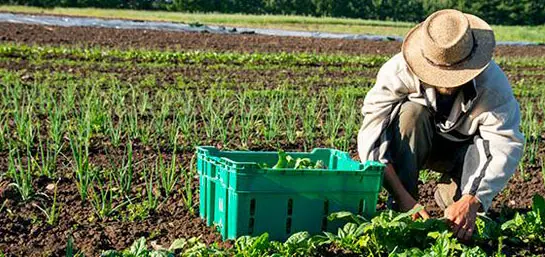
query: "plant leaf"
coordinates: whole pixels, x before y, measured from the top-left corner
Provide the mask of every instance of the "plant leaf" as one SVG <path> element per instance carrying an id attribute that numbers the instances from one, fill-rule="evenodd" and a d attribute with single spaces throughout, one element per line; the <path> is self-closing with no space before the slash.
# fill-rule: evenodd
<path id="1" fill-rule="evenodd" d="M 403 213 L 400 214 L 395 217 L 392 221 L 393 222 L 399 221 L 407 217 L 409 217 L 416 213 L 420 211 L 425 207 L 421 206 L 417 207 L 419 208 L 415 208 L 407 212 Z"/>
<path id="2" fill-rule="evenodd" d="M 273 166 L 273 169 L 279 169 L 286 168 L 286 167 L 288 163 L 287 157 L 286 153 L 282 150 L 279 150 L 278 153 L 278 159 L 277 163 Z"/>
<path id="3" fill-rule="evenodd" d="M 359 225 L 360 224 L 367 222 L 368 222 L 364 217 L 357 215 L 354 214 L 350 212 L 344 211 L 339 211 L 341 212 L 336 212 L 332 213 L 328 216 L 328 220 L 330 221 L 334 220 L 338 220 L 342 219 L 349 218 Z"/>
<path id="4" fill-rule="evenodd" d="M 102 251 L 101 257 L 120 257 L 123 255 L 115 250 L 108 250 L 103 252 Z"/>
<path id="5" fill-rule="evenodd" d="M 171 251 L 180 250 L 185 248 L 188 244 L 187 240 L 182 238 L 183 239 L 176 239 L 171 245 L 168 250 Z"/>
<path id="6" fill-rule="evenodd" d="M 355 215 L 350 212 L 346 211 L 340 211 L 342 212 L 337 212 L 331 213 L 328 217 L 329 220 L 331 221 L 337 219 L 342 219 L 347 217 L 351 217 Z"/>
<path id="7" fill-rule="evenodd" d="M 324 242 L 331 243 L 337 240 L 338 237 L 336 237 L 338 236 L 330 232 L 324 232 L 325 236 L 329 239 Z"/>
<path id="8" fill-rule="evenodd" d="M 358 226 L 356 224 L 352 223 L 348 223 L 343 226 L 343 231 L 345 234 L 345 236 L 349 236 L 352 237 L 357 236 L 356 233 Z"/>
<path id="9" fill-rule="evenodd" d="M 137 239 L 132 245 L 130 249 L 130 253 L 136 256 L 146 256 L 147 253 L 146 240 L 144 237 L 140 237 L 142 238 Z"/>
<path id="10" fill-rule="evenodd" d="M 512 219 L 505 222 L 501 225 L 501 230 L 506 230 L 511 228 L 516 227 L 516 218 L 518 214 L 518 212 L 515 217 L 515 218 Z"/>
<path id="11" fill-rule="evenodd" d="M 153 251 L 148 255 L 151 257 L 172 257 L 175 256 L 171 253 L 169 253 L 165 251 Z"/>
<path id="12" fill-rule="evenodd" d="M 303 232 L 299 232 L 292 235 L 285 241 L 285 244 L 298 244 L 304 241 L 310 237 L 310 235 L 308 232 L 304 231 Z"/>
<path id="13" fill-rule="evenodd" d="M 325 169 L 325 166 L 323 161 L 322 160 L 318 160 L 315 165 L 314 168 L 315 169 Z"/>
<path id="14" fill-rule="evenodd" d="M 543 219 L 545 219 L 545 200 L 541 195 L 537 194 L 535 194 L 533 198 L 533 202 L 532 209 L 534 212 L 539 213 L 540 217 Z"/>

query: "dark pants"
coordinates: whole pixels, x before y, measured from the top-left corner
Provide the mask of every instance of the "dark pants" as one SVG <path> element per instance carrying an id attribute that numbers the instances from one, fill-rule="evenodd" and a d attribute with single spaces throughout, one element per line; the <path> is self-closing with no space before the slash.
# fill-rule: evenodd
<path id="1" fill-rule="evenodd" d="M 407 101 L 401 107 L 399 114 L 392 122 L 387 131 L 391 138 L 388 150 L 388 154 L 390 158 L 398 176 L 406 189 L 415 199 L 418 199 L 418 181 L 420 169 L 428 169 L 445 174 L 456 182 L 458 188 L 455 199 L 460 196 L 460 182 L 464 165 L 464 160 L 469 147 L 473 144 L 472 140 L 461 142 L 453 142 L 444 138 L 437 133 L 432 114 L 426 107 L 414 102 Z"/>

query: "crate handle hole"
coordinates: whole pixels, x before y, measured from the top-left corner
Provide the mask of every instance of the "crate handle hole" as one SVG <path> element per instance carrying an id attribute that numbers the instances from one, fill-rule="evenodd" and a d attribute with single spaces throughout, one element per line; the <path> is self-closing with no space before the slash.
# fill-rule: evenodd
<path id="1" fill-rule="evenodd" d="M 328 224 L 327 216 L 325 216 L 322 218 L 321 229 L 323 231 L 327 231 L 327 222 Z"/>
<path id="2" fill-rule="evenodd" d="M 287 211 L 287 215 L 290 216 L 292 215 L 293 211 L 293 199 L 290 198 L 288 201 Z"/>
<path id="3" fill-rule="evenodd" d="M 292 233 L 291 232 L 292 218 L 290 217 L 288 217 L 286 221 L 286 233 L 288 234 Z"/>
<path id="4" fill-rule="evenodd" d="M 250 216 L 254 216 L 255 214 L 255 212 L 256 202 L 254 197 L 252 200 L 251 198 L 250 205 Z"/>
<path id="5" fill-rule="evenodd" d="M 254 222 L 255 222 L 253 217 L 252 216 L 249 220 L 249 224 L 248 231 L 250 235 L 252 235 L 254 230 Z"/>
<path id="6" fill-rule="evenodd" d="M 323 231 L 327 231 L 328 220 L 329 210 L 329 200 L 325 200 L 324 202 L 323 209 L 323 214 L 321 226 L 321 230 Z"/>
<path id="7" fill-rule="evenodd" d="M 362 199 L 360 199 L 359 203 L 358 214 L 361 215 L 363 214 L 364 200 Z"/>

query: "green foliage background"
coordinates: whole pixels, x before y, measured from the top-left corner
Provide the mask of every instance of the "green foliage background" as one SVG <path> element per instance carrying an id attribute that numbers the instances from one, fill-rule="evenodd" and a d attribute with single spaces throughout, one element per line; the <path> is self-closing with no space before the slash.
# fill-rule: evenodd
<path id="1" fill-rule="evenodd" d="M 321 16 L 339 17 L 418 22 L 421 21 L 430 14 L 437 10 L 447 8 L 453 8 L 482 17 L 491 24 L 504 25 L 538 25 L 545 24 L 545 0 L 412 0 L 0 0 L 0 4 L 14 4 L 47 7 L 90 7 L 159 10 L 165 10 L 191 12 L 210 12 L 233 13 L 262 14 L 275 14 Z"/>

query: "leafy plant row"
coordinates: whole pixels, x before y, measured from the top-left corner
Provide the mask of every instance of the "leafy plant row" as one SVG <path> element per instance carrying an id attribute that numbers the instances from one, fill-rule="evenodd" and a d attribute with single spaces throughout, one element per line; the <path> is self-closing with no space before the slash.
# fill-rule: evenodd
<path id="1" fill-rule="evenodd" d="M 473 237 L 474 246 L 469 246 L 460 242 L 452 235 L 443 219 L 433 219 L 412 221 L 411 215 L 414 211 L 400 214 L 390 211 L 382 211 L 371 219 L 345 212 L 334 213 L 329 216 L 330 220 L 341 219 L 347 222 L 337 233 L 324 232 L 324 234 L 311 236 L 306 232 L 301 232 L 294 234 L 283 243 L 269 240 L 267 234 L 255 237 L 244 236 L 237 239 L 232 248 L 219 247 L 218 244 L 206 245 L 197 238 L 175 240 L 168 248 L 157 247 L 153 249 L 148 249 L 145 238 L 137 239 L 130 248 L 122 251 L 110 250 L 106 251 L 101 255 L 111 257 L 118 256 L 122 257 L 129 256 L 139 257 L 156 256 L 257 256 L 315 256 L 325 249 L 333 247 L 346 254 L 350 253 L 362 256 L 449 256 L 482 257 L 487 256 L 507 256 L 502 250 L 505 244 L 522 245 L 545 245 L 545 201 L 542 196 L 536 194 L 534 198 L 533 209 L 525 214 L 518 214 L 511 220 L 499 224 L 483 216 L 479 217 L 477 221 L 476 232 Z"/>
<path id="2" fill-rule="evenodd" d="M 363 55 L 329 54 L 302 52 L 294 52 L 264 53 L 260 52 L 250 53 L 231 52 L 197 51 L 152 50 L 148 49 L 128 49 L 124 50 L 115 48 L 95 47 L 86 48 L 67 46 L 39 46 L 9 43 L 1 43 L 0 48 L 0 57 L 17 57 L 36 60 L 57 59 L 70 59 L 92 61 L 112 61 L 116 62 L 129 61 L 141 63 L 188 64 L 219 64 L 224 63 L 238 65 L 259 65 L 267 64 L 271 65 L 298 66 L 338 66 L 379 67 L 389 59 L 392 55 Z M 531 68 L 545 66 L 545 58 L 539 57 L 496 57 L 496 63 L 505 68 L 511 67 L 516 68 L 526 67 Z"/>
<path id="3" fill-rule="evenodd" d="M 337 54 L 290 53 L 286 52 L 274 53 L 241 53 L 227 52 L 221 53 L 209 51 L 190 51 L 186 52 L 178 51 L 166 51 L 137 49 L 127 50 L 111 49 L 95 47 L 91 48 L 87 48 L 60 46 L 39 46 L 39 47 L 17 44 L 2 44 L 0 47 L 0 57 L 20 57 L 28 59 L 41 59 L 64 58 L 83 60 L 104 61 L 127 61 L 177 64 L 178 63 L 199 64 L 203 63 L 207 64 L 226 63 L 239 65 L 272 64 L 295 65 L 353 65 L 367 67 L 372 67 L 377 66 L 385 62 L 389 58 L 386 56 L 353 56 Z"/>

